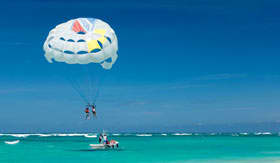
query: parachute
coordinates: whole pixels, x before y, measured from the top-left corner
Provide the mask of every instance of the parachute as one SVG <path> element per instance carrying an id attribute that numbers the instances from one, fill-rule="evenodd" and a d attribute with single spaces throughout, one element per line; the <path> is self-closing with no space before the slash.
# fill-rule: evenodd
<path id="1" fill-rule="evenodd" d="M 93 69 L 98 69 L 97 66 L 105 71 L 110 70 L 116 61 L 118 57 L 117 50 L 118 52 L 118 41 L 116 35 L 114 31 L 108 24 L 103 21 L 99 19 L 91 18 L 77 18 L 58 25 L 53 29 L 49 33 L 45 42 L 44 43 L 43 48 L 45 52 L 45 57 L 48 62 L 51 63 L 55 62 L 60 63 L 65 63 L 67 67 L 72 65 L 78 65 L 77 70 L 82 72 L 78 74 L 86 74 L 88 82 L 86 90 L 80 88 L 85 85 L 78 82 L 82 81 L 77 77 L 82 75 L 73 76 L 68 78 L 72 86 L 83 99 L 88 103 L 94 102 L 96 100 L 95 96 L 91 101 L 89 95 L 94 93 L 96 97 L 98 93 L 97 83 L 94 83 L 99 76 L 91 72 L 95 70 Z"/>
<path id="2" fill-rule="evenodd" d="M 113 29 L 106 23 L 101 20 L 92 18 L 80 18 L 76 19 L 70 20 L 68 22 L 60 24 L 50 31 L 48 36 L 45 42 L 43 47 L 45 52 L 45 57 L 51 64 L 53 59 L 58 62 L 64 62 L 68 64 L 82 64 L 97 63 L 101 65 L 104 69 L 111 69 L 117 58 L 118 43 L 117 38 Z"/>

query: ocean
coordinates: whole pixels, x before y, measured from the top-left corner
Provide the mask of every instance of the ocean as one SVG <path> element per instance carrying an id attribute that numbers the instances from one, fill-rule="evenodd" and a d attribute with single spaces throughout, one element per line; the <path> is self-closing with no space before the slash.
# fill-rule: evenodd
<path id="1" fill-rule="evenodd" d="M 95 163 L 93 162 L 106 163 L 110 162 L 119 163 L 164 163 L 205 162 L 250 162 L 254 163 L 259 162 L 280 162 L 280 138 L 278 134 L 262 133 L 249 134 L 245 133 L 225 134 L 219 134 L 215 133 L 209 134 L 180 133 L 154 134 L 127 134 L 124 133 L 120 134 L 109 134 L 109 139 L 113 139 L 120 142 L 119 148 L 115 149 L 95 150 L 90 148 L 89 144 L 97 143 L 96 134 L 1 134 L 0 139 L 0 162 L 3 163 L 80 163 Z M 21 140 L 16 144 L 6 144 L 5 141 L 14 141 Z"/>

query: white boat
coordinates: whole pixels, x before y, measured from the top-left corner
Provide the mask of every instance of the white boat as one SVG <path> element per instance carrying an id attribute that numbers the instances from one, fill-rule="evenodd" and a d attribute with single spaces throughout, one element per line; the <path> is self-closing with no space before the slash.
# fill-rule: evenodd
<path id="1" fill-rule="evenodd" d="M 102 143 L 98 144 L 88 144 L 90 145 L 92 149 L 101 149 L 114 148 L 118 148 L 119 146 L 119 142 L 115 141 L 116 140 L 112 140 L 108 143 L 110 144 L 100 144 Z"/>
<path id="2" fill-rule="evenodd" d="M 90 144 L 91 148 L 94 149 L 105 149 L 107 147 L 103 144 Z"/>
<path id="3" fill-rule="evenodd" d="M 21 140 L 18 140 L 14 141 L 5 141 L 6 144 L 10 144 L 10 145 L 19 143 L 20 141 Z"/>

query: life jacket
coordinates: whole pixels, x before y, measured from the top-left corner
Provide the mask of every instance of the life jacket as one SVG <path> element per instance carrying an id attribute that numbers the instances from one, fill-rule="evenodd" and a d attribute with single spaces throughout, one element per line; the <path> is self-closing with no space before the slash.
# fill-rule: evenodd
<path id="1" fill-rule="evenodd" d="M 89 113 L 89 109 L 87 107 L 85 110 L 86 113 Z"/>

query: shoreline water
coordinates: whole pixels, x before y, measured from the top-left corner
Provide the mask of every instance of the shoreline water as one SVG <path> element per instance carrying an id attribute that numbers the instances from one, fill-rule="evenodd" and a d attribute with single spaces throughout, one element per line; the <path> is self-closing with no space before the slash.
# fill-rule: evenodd
<path id="1" fill-rule="evenodd" d="M 16 162 L 27 162 L 31 163 L 40 162 L 51 162 L 58 163 L 62 160 L 67 163 L 82 162 L 88 163 L 93 162 L 132 162 L 136 163 L 145 162 L 157 163 L 164 162 L 170 163 L 183 162 L 242 162 L 246 163 L 255 162 L 278 162 L 280 159 L 280 146 L 279 135 L 275 133 L 270 135 L 266 133 L 262 135 L 258 133 L 239 133 L 240 136 L 229 134 L 219 134 L 209 133 L 206 135 L 194 133 L 140 133 L 128 133 L 124 134 L 116 133 L 109 133 L 109 139 L 117 140 L 120 144 L 119 150 L 104 150 L 100 151 L 92 150 L 88 145 L 97 143 L 97 137 L 90 138 L 83 136 L 90 133 L 56 133 L 52 135 L 49 133 L 45 134 L 22 134 L 18 135 L 14 134 L 0 136 L 0 151 L 1 155 L 0 162 L 5 162 L 9 163 Z M 12 142 L 16 140 L 21 140 L 16 144 L 4 144 L 5 140 Z M 92 135 L 97 134 L 92 132 Z"/>

